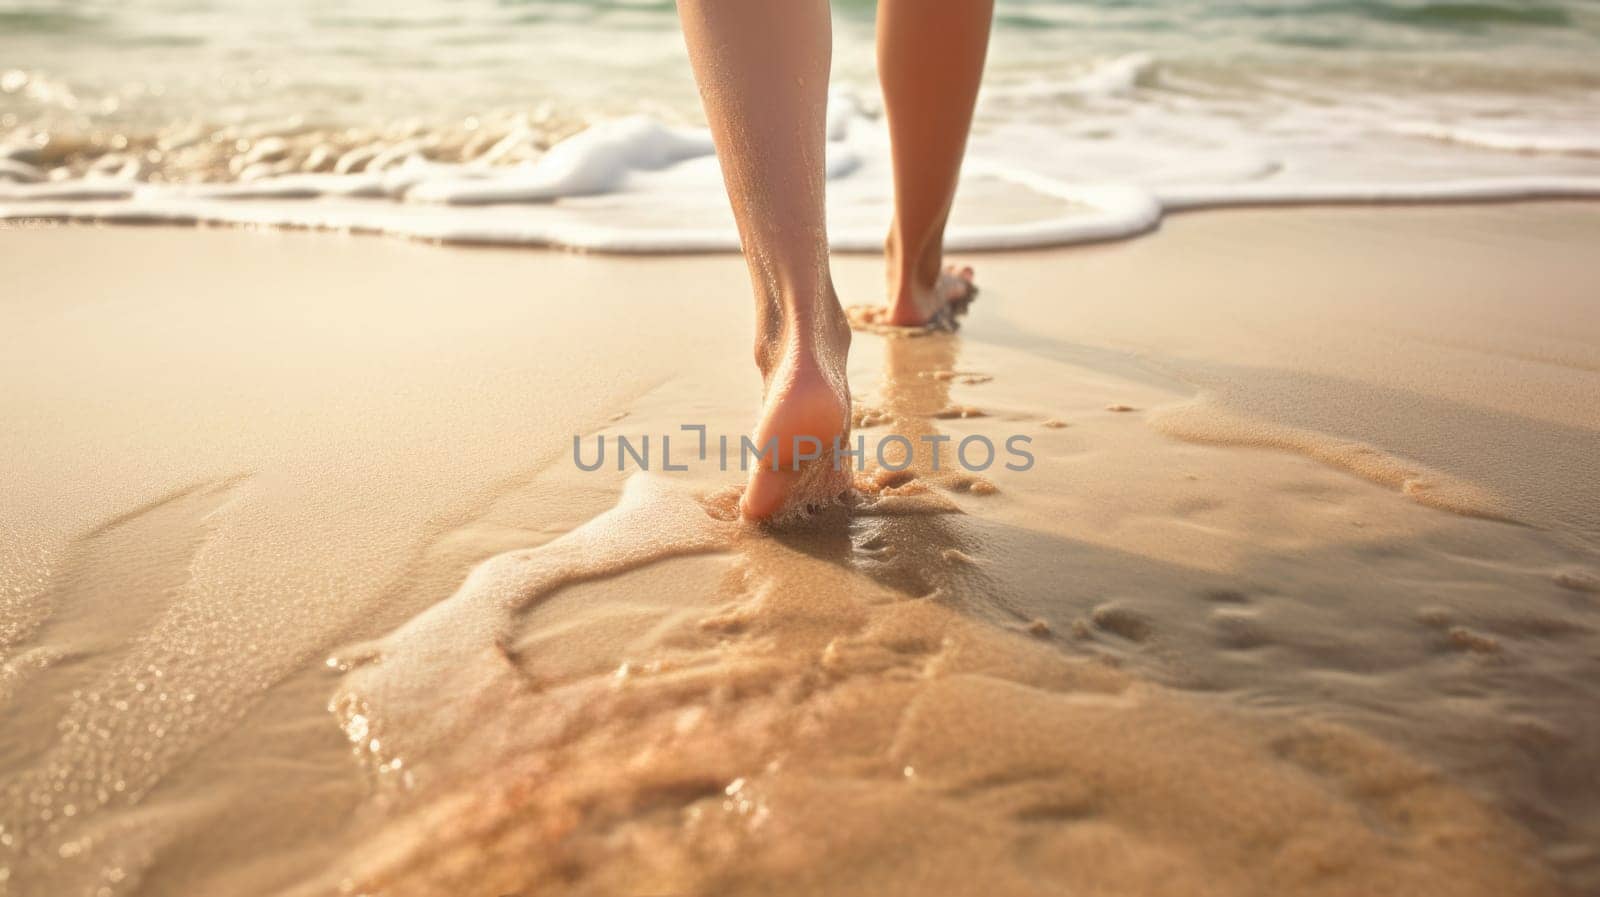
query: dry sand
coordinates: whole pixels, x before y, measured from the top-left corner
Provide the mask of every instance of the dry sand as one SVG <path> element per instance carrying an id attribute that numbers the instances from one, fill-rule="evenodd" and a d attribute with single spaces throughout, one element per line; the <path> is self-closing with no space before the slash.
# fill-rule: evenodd
<path id="1" fill-rule="evenodd" d="M 1360 209 L 1193 215 L 1138 243 L 977 259 L 984 292 L 960 335 L 907 339 L 857 333 L 851 369 L 861 434 L 1031 436 L 1034 468 L 965 474 L 924 450 L 910 475 L 871 474 L 856 505 L 779 535 L 724 520 L 731 472 L 578 471 L 571 440 L 673 433 L 675 462 L 692 442 L 682 423 L 738 438 L 758 403 L 742 267 L 733 257 L 634 259 L 454 249 L 322 234 L 51 227 L 0 232 L 0 449 L 7 476 L 0 532 L 0 894 L 1518 894 L 1590 893 L 1600 888 L 1600 726 L 1591 689 L 1600 678 L 1600 257 L 1600 207 L 1547 204 L 1378 211 Z M 845 258 L 840 292 L 867 301 L 882 278 L 873 259 Z"/>

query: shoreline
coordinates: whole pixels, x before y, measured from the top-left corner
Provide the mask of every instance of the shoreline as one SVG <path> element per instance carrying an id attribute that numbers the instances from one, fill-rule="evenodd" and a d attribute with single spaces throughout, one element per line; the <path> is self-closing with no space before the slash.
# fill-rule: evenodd
<path id="1" fill-rule="evenodd" d="M 700 255 L 738 252 L 738 239 L 723 202 L 691 210 L 691 217 L 711 217 L 718 225 L 669 228 L 607 224 L 621 208 L 603 204 L 586 212 L 584 190 L 567 197 L 556 191 L 543 202 L 515 202 L 521 187 L 513 186 L 499 199 L 490 181 L 462 181 L 488 198 L 458 201 L 445 194 L 431 202 L 409 202 L 406 197 L 427 175 L 401 169 L 364 175 L 293 175 L 255 182 L 158 187 L 110 179 L 0 186 L 0 224 L 50 222 L 108 225 L 225 226 L 394 237 L 432 245 L 539 248 L 606 255 Z M 978 163 L 969 177 L 994 180 L 1033 193 L 1030 219 L 1010 224 L 960 225 L 960 213 L 947 238 L 950 253 L 1051 250 L 1132 240 L 1158 233 L 1172 216 L 1199 211 L 1420 208 L 1600 200 L 1600 177 L 1548 176 L 1464 178 L 1429 182 L 1292 184 L 1252 181 L 1231 184 L 1156 186 L 1073 184 L 1034 173 Z M 876 209 L 851 207 L 843 224 L 830 225 L 834 253 L 873 254 L 881 252 L 884 227 L 863 223 L 878 216 Z M 556 164 L 553 172 L 512 173 L 509 180 L 560 181 L 566 165 Z M 1040 213 L 1053 203 L 1080 210 L 1062 217 Z M 981 196 L 956 206 L 981 206 L 995 197 Z"/>
<path id="2" fill-rule="evenodd" d="M 701 258 L 740 255 L 738 247 L 638 249 L 591 248 L 560 243 L 524 243 L 507 240 L 457 240 L 415 235 L 378 228 L 351 228 L 310 224 L 275 224 L 225 218 L 166 219 L 159 217 L 67 213 L 32 216 L 24 214 L 9 215 L 10 208 L 0 204 L 0 232 L 80 228 L 107 229 L 236 230 L 246 232 L 275 232 L 398 240 L 424 246 L 468 250 L 481 249 L 514 252 L 546 252 L 604 258 Z M 1307 200 L 1272 200 L 1181 206 L 1168 211 L 1152 226 L 1125 234 L 1063 242 L 1008 247 L 949 250 L 952 255 L 974 254 L 980 260 L 992 257 L 1043 255 L 1122 244 L 1159 234 L 1172 223 L 1196 216 L 1259 213 L 1279 214 L 1348 210 L 1442 211 L 1457 208 L 1600 206 L 1600 180 L 1593 195 L 1583 193 L 1524 196 L 1378 200 L 1364 198 Z M 881 242 L 871 246 L 860 240 L 830 248 L 831 254 L 849 259 L 881 257 Z"/>

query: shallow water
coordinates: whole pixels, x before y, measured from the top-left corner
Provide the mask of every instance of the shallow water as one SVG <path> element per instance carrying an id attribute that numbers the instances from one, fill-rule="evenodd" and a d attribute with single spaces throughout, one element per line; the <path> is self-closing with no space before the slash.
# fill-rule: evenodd
<path id="1" fill-rule="evenodd" d="M 389 232 L 438 240 L 559 244 L 607 250 L 729 249 L 736 245 L 708 144 L 696 133 L 687 150 L 671 127 L 697 127 L 700 115 L 670 4 L 557 2 L 341 5 L 209 2 L 47 5 L 11 0 L 0 5 L 0 148 L 0 216 L 277 224 Z M 1162 0 L 1113 4 L 1062 2 L 1002 3 L 954 238 L 965 247 L 1039 245 L 1136 234 L 1155 226 L 1163 209 L 1261 202 L 1496 198 L 1600 193 L 1600 16 L 1584 1 L 1210 3 Z M 841 248 L 872 249 L 882 240 L 887 182 L 872 65 L 870 4 L 837 4 L 832 216 Z M 545 156 L 551 145 L 595 125 L 633 118 L 650 124 L 620 143 L 603 138 L 568 148 L 586 174 Z M 191 185 L 244 182 L 249 190 L 195 190 Z"/>

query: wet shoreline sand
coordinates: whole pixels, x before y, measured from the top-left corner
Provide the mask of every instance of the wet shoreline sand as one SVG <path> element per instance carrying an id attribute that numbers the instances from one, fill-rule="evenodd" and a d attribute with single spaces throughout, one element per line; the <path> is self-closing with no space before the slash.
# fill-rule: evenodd
<path id="1" fill-rule="evenodd" d="M 1181 216 L 1145 242 L 975 258 L 985 292 L 958 336 L 892 340 L 858 332 L 850 366 L 863 434 L 1030 435 L 1035 469 L 874 477 L 861 508 L 781 536 L 738 529 L 704 504 L 737 474 L 577 471 L 572 436 L 659 434 L 690 422 L 738 435 L 757 404 L 742 267 L 730 256 L 630 259 L 440 248 L 323 234 L 157 229 L 23 229 L 4 232 L 5 452 L 15 471 L 3 522 L 0 712 L 1 893 L 630 893 L 861 892 L 1052 893 L 1071 888 L 1147 893 L 1583 893 L 1600 882 L 1600 794 L 1591 777 L 1600 753 L 1588 685 L 1600 671 L 1600 525 L 1594 473 L 1600 310 L 1592 298 L 1600 206 L 1546 205 L 1209 213 Z M 841 258 L 840 293 L 863 302 L 881 281 L 874 259 Z"/>

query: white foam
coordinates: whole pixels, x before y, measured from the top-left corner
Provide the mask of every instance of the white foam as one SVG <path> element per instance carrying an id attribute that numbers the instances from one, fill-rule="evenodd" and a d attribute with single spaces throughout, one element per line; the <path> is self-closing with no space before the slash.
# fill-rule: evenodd
<path id="1" fill-rule="evenodd" d="M 1513 153 L 1582 155 L 1600 155 L 1600 133 L 1528 133 L 1422 122 L 1396 124 L 1392 129 L 1398 134 Z"/>
<path id="2" fill-rule="evenodd" d="M 634 116 L 596 125 L 552 147 L 535 161 L 512 165 L 431 162 L 423 156 L 426 140 L 405 142 L 363 154 L 359 172 L 285 173 L 223 183 L 147 184 L 120 174 L 31 183 L 0 182 L 0 219 L 244 225 L 387 234 L 443 243 L 547 246 L 616 253 L 735 251 L 739 246 L 708 132 Z M 1031 164 L 998 158 L 995 144 L 976 150 L 965 168 L 962 199 L 980 208 L 1024 209 L 1009 220 L 964 225 L 958 214 L 947 239 L 953 251 L 1021 249 L 1125 238 L 1156 230 L 1167 213 L 1194 209 L 1276 205 L 1426 203 L 1600 196 L 1600 175 L 1545 173 L 1397 181 L 1313 180 L 1257 147 L 1221 148 L 1177 159 L 1156 155 L 1120 176 L 1080 182 L 1042 171 L 1032 162 L 1063 164 L 1037 152 L 1052 143 L 1044 140 L 1013 150 Z M 889 221 L 889 171 L 885 127 L 852 98 L 840 95 L 829 106 L 827 158 L 831 242 L 838 251 L 878 251 Z M 1108 90 L 1135 83 L 1153 62 L 1137 55 L 1121 58 L 1096 78 Z M 1105 153 L 1136 158 L 1143 147 L 1112 144 Z M 1088 151 L 1076 144 L 1060 154 L 1068 161 Z M 266 151 L 253 165 L 277 165 Z"/>
<path id="3" fill-rule="evenodd" d="M 1136 88 L 1141 80 L 1147 78 L 1155 71 L 1156 62 L 1153 56 L 1145 53 L 1132 53 L 1110 59 L 1097 65 L 1068 85 L 1068 92 L 1090 96 L 1102 96 L 1126 94 Z"/>
<path id="4" fill-rule="evenodd" d="M 45 176 L 43 171 L 32 165 L 16 159 L 0 155 L 0 181 L 8 180 L 29 183 L 33 183 L 43 180 Z"/>
<path id="5" fill-rule="evenodd" d="M 437 180 L 417 184 L 406 192 L 407 199 L 463 205 L 509 202 L 546 202 L 561 198 L 616 191 L 632 172 L 661 170 L 681 161 L 714 153 L 709 133 L 698 129 L 669 127 L 643 116 L 634 116 L 596 125 L 554 146 L 540 160 L 492 177 Z"/>
<path id="6" fill-rule="evenodd" d="M 983 90 L 985 99 L 1046 99 L 1056 97 L 1075 97 L 1088 98 L 1122 96 L 1131 92 L 1157 71 L 1157 61 L 1152 55 L 1145 53 L 1130 53 L 1097 62 L 1081 74 L 1068 79 L 1038 78 L 1016 84 L 987 87 Z"/>
<path id="7" fill-rule="evenodd" d="M 1241 184 L 1175 186 L 1160 189 L 1158 197 L 1164 211 L 1261 206 L 1366 204 L 1372 205 L 1502 201 L 1571 198 L 1600 198 L 1600 176 L 1525 176 L 1518 177 L 1461 179 L 1411 183 L 1286 183 L 1256 182 Z"/>

